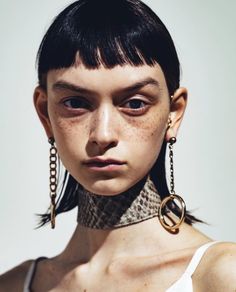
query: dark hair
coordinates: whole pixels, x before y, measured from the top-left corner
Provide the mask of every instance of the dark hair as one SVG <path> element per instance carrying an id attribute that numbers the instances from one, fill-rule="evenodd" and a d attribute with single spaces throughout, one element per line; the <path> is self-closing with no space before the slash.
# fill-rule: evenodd
<path id="1" fill-rule="evenodd" d="M 108 68 L 112 68 L 117 65 L 121 65 L 129 64 L 135 66 L 146 64 L 152 66 L 158 63 L 162 69 L 170 96 L 179 87 L 180 71 L 180 65 L 174 44 L 170 35 L 165 26 L 155 13 L 146 5 L 142 2 L 138 0 L 80 0 L 73 3 L 63 10 L 55 19 L 44 36 L 37 55 L 39 85 L 46 89 L 47 85 L 47 74 L 50 70 L 64 68 L 69 68 L 75 64 L 78 56 L 80 61 L 88 68 L 99 68 L 100 64 Z M 64 187 L 60 194 L 57 204 L 56 214 L 68 211 L 77 206 L 77 196 L 76 192 L 78 183 L 66 170 L 63 185 Z M 163 198 L 169 195 L 165 174 L 165 160 L 166 144 L 164 141 L 159 157 L 152 170 L 152 175 L 154 182 L 161 197 Z M 41 216 L 41 226 L 50 220 L 50 215 L 47 213 Z M 191 216 L 187 211 L 186 222 L 190 224 L 196 221 L 201 221 Z M 173 212 L 178 214 L 179 210 L 177 206 L 173 206 Z"/>

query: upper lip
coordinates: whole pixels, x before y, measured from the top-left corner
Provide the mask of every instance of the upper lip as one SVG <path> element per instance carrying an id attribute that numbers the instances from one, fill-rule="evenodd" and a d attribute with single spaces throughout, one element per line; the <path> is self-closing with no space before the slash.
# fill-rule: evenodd
<path id="1" fill-rule="evenodd" d="M 111 158 L 105 158 L 107 159 L 101 158 L 92 158 L 94 159 L 89 159 L 84 161 L 84 164 L 120 164 L 120 165 L 125 163 L 126 162 L 118 160 Z"/>

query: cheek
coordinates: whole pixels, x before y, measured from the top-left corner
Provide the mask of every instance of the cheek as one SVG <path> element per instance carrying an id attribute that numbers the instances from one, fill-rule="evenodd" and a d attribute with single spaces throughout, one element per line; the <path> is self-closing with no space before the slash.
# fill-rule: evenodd
<path id="1" fill-rule="evenodd" d="M 79 123 L 76 121 L 68 119 L 57 117 L 52 124 L 52 127 L 55 134 L 56 135 L 59 137 L 61 136 L 65 138 L 71 139 L 72 137 L 76 138 L 78 136 L 82 136 L 88 133 L 88 126 L 85 124 Z"/>
<path id="2" fill-rule="evenodd" d="M 166 114 L 155 112 L 155 114 L 152 114 L 148 116 L 143 119 L 132 119 L 126 127 L 125 131 L 126 135 L 129 139 L 135 143 L 155 144 L 157 145 L 163 140 L 166 130 L 167 126 L 168 112 L 166 112 Z"/>
<path id="3" fill-rule="evenodd" d="M 68 167 L 68 162 L 82 153 L 85 148 L 86 139 L 89 130 L 87 125 L 82 125 L 72 120 L 63 118 L 59 116 L 55 115 L 52 121 L 52 125 L 53 131 L 57 146 L 59 156 L 65 166 Z"/>
<path id="4" fill-rule="evenodd" d="M 161 147 L 165 136 L 167 125 L 168 116 L 168 112 L 165 114 L 156 114 L 154 117 L 153 115 L 149 117 L 144 120 L 134 120 L 130 129 L 127 129 L 127 134 L 128 140 L 127 144 L 131 147 L 127 147 L 127 154 L 131 159 L 132 163 L 131 167 L 135 172 L 139 170 L 141 176 L 145 175 L 153 166 L 160 152 Z"/>

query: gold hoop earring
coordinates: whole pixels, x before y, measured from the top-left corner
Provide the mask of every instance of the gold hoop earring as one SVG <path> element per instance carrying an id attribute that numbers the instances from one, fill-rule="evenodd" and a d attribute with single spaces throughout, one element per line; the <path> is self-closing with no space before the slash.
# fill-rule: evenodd
<path id="1" fill-rule="evenodd" d="M 51 136 L 48 140 L 51 146 L 50 149 L 49 161 L 50 173 L 49 181 L 50 195 L 51 202 L 50 207 L 50 214 L 51 228 L 54 229 L 55 227 L 56 207 L 56 200 L 57 180 L 57 149 L 54 144 L 55 142 L 54 138 L 52 137 Z"/>
<path id="2" fill-rule="evenodd" d="M 173 144 L 176 143 L 176 139 L 177 138 L 173 137 L 168 141 L 169 145 L 169 149 L 170 167 L 170 195 L 162 200 L 162 201 L 159 208 L 159 219 L 162 226 L 166 229 L 171 232 L 177 232 L 180 226 L 183 222 L 185 218 L 186 214 L 186 205 L 182 197 L 176 194 L 174 188 L 174 177 L 173 156 Z M 175 201 L 179 201 L 178 202 L 180 206 L 181 214 L 178 222 L 176 222 L 171 218 L 167 215 L 167 210 L 171 210 L 168 207 L 168 203 L 172 202 L 172 204 L 176 204 Z M 168 218 L 169 222 L 166 221 L 166 217 Z"/>

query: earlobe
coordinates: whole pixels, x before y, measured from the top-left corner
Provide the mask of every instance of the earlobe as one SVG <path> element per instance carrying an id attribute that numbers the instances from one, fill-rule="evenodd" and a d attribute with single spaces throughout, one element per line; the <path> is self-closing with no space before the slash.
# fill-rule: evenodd
<path id="1" fill-rule="evenodd" d="M 44 89 L 39 86 L 35 88 L 33 98 L 34 96 L 34 105 L 40 120 L 46 132 L 48 138 L 53 136 L 52 129 L 48 113 L 48 100 L 47 95 Z"/>
<path id="2" fill-rule="evenodd" d="M 167 129 L 165 138 L 167 142 L 173 137 L 177 137 L 178 130 L 182 121 L 184 113 L 186 108 L 187 102 L 187 89 L 182 87 L 177 89 L 171 99 L 170 106 L 170 111 L 168 121 Z"/>

